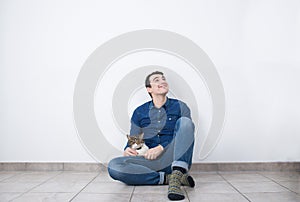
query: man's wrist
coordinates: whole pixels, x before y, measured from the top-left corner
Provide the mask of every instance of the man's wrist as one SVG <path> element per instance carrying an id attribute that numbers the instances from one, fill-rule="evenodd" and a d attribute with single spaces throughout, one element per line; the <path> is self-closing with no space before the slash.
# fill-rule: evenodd
<path id="1" fill-rule="evenodd" d="M 161 150 L 162 152 L 164 149 L 164 147 L 163 146 L 159 144 L 158 146 Z"/>

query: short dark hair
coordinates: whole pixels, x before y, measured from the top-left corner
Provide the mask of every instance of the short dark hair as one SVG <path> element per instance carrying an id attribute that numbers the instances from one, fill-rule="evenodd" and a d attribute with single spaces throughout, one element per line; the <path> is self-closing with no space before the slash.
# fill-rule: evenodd
<path id="1" fill-rule="evenodd" d="M 151 76 L 156 74 L 163 75 L 164 75 L 164 73 L 159 71 L 155 71 L 150 74 L 148 75 L 147 76 L 145 80 L 145 85 L 146 89 L 147 87 L 151 88 L 150 79 Z M 152 99 L 152 96 L 150 92 L 149 94 Z"/>

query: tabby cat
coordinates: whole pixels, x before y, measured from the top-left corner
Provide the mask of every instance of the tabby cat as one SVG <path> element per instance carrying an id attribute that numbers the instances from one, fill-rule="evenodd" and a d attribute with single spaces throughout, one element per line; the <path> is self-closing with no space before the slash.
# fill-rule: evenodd
<path id="1" fill-rule="evenodd" d="M 142 133 L 138 135 L 129 135 L 127 134 L 128 143 L 131 148 L 136 150 L 138 152 L 138 156 L 144 156 L 144 155 L 147 151 L 149 149 L 147 145 L 145 143 L 143 139 L 144 133 Z"/>

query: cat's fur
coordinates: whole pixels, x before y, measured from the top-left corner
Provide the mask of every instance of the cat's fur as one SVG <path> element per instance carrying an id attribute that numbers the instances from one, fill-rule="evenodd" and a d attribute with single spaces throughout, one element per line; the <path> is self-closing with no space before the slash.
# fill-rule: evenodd
<path id="1" fill-rule="evenodd" d="M 144 156 L 144 155 L 148 150 L 149 149 L 147 145 L 145 143 L 143 139 L 143 135 L 145 134 L 142 133 L 138 135 L 127 135 L 128 143 L 131 148 L 136 150 L 138 152 L 138 156 Z"/>

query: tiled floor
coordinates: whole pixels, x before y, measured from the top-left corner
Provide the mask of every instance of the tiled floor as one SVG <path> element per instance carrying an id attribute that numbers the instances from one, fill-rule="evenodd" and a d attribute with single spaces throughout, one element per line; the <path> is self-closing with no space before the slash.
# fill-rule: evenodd
<path id="1" fill-rule="evenodd" d="M 168 201 L 167 196 L 167 186 L 128 186 L 110 179 L 107 173 L 85 172 L 17 172 L 0 171 L 0 201 L 34 202 L 37 201 L 85 201 L 111 201 L 115 202 L 126 201 L 140 202 L 153 201 L 157 202 L 162 201 Z M 300 202 L 300 172 L 220 172 L 222 173 L 212 172 L 191 173 L 196 182 L 195 188 L 184 187 L 186 198 L 184 201 L 224 202 L 228 201 L 232 202 L 234 201 L 241 202 L 245 201 L 262 202 L 268 201 L 275 202 Z"/>

